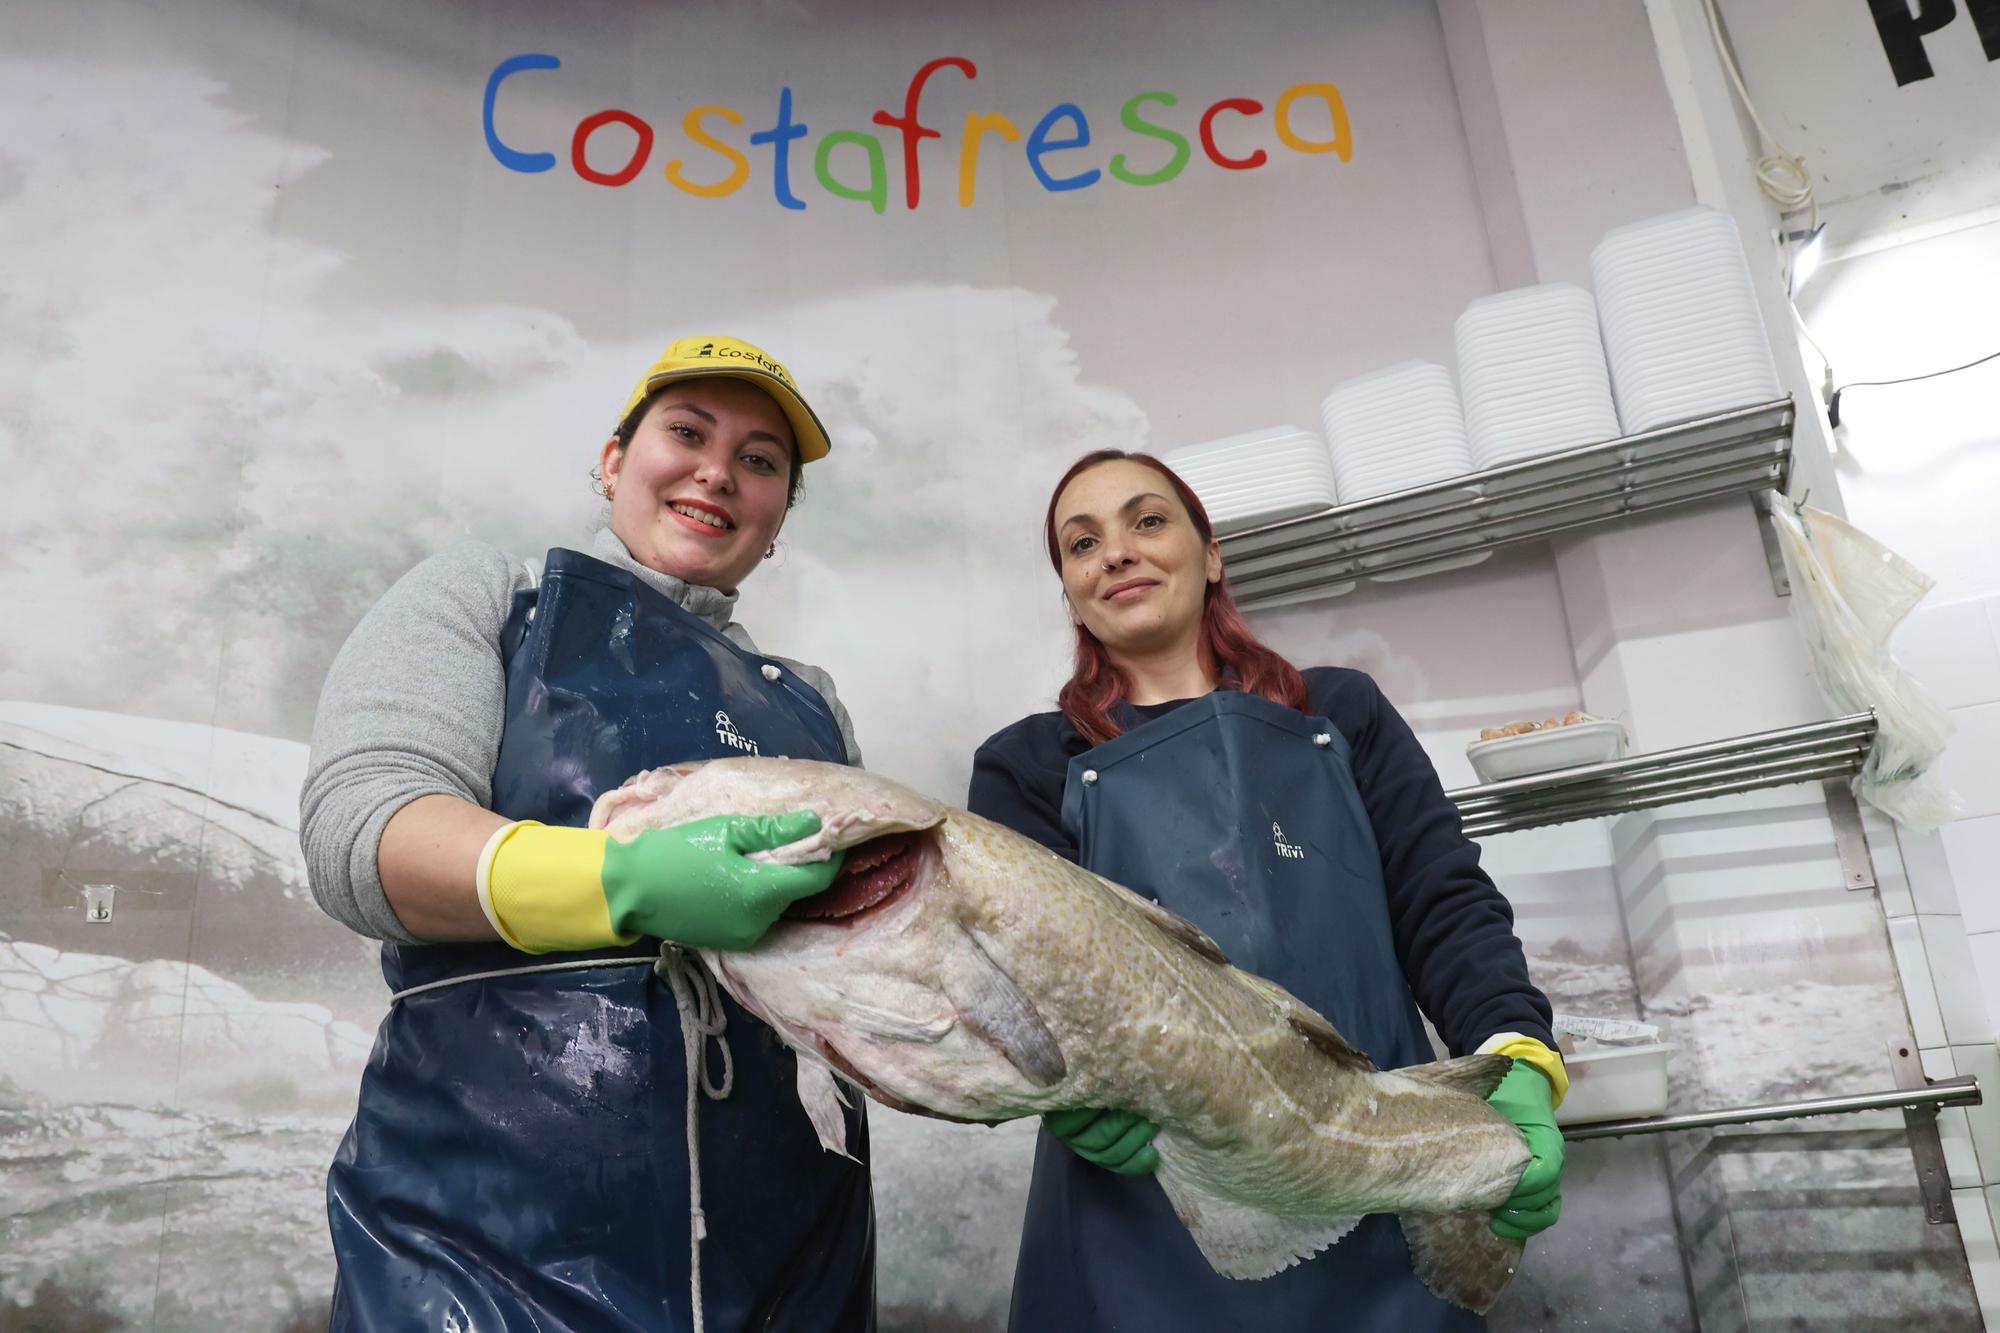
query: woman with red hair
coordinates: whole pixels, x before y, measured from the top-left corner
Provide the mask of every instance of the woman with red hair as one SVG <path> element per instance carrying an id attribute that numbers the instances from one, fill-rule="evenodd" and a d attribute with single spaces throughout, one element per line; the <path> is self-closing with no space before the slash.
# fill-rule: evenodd
<path id="1" fill-rule="evenodd" d="M 1366 673 L 1328 666 L 1301 671 L 1258 640 L 1231 599 L 1209 521 L 1197 496 L 1167 467 L 1147 455 L 1105 450 L 1082 458 L 1058 483 L 1045 518 L 1046 541 L 1076 630 L 1076 667 L 1053 712 L 1029 716 L 994 735 L 978 751 L 967 805 L 1100 874 L 1151 896 L 1208 932 L 1236 965 L 1276 981 L 1323 1014 L 1383 1069 L 1432 1060 L 1420 1006 L 1455 1055 L 1499 1050 L 1517 1062 L 1488 1101 L 1523 1130 L 1534 1159 L 1491 1225 L 1500 1234 L 1524 1238 L 1552 1225 L 1559 1210 L 1562 1143 L 1552 1112 L 1568 1081 L 1553 1047 L 1548 1001 L 1530 981 L 1508 903 L 1478 865 L 1478 854 L 1415 736 Z M 1150 1122 L 1121 1107 L 1052 1113 L 1038 1147 L 1014 1291 L 1011 1327 L 1029 1331 L 1278 1329 L 1454 1330 L 1483 1328 L 1480 1318 L 1436 1299 L 1416 1278 L 1396 1218 L 1377 1214 L 1319 1255 L 1261 1282 L 1224 1280 L 1208 1266 L 1150 1175 L 1157 1161 Z"/>

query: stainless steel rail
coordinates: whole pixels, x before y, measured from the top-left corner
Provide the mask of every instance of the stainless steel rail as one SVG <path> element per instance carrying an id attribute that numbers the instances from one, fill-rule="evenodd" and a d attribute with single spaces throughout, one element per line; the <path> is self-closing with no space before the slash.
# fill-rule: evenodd
<path id="1" fill-rule="evenodd" d="M 1396 571 L 1567 532 L 1653 510 L 1725 495 L 1786 488 L 1795 411 L 1790 397 L 1468 474 L 1230 535 L 1220 541 L 1226 567 L 1239 602 L 1248 607 L 1299 599 L 1366 575 Z"/>
<path id="2" fill-rule="evenodd" d="M 1949 1106 L 1982 1104 L 1983 1097 L 1975 1076 L 1965 1075 L 1936 1081 L 1924 1088 L 1903 1088 L 1689 1114 L 1611 1121 L 1562 1127 L 1563 1138 L 1572 1141 L 1640 1135 L 1877 1110 L 1934 1110 Z"/>
<path id="3" fill-rule="evenodd" d="M 1871 749 L 1878 725 L 1873 711 L 1831 720 L 1635 756 L 1615 761 L 1452 790 L 1446 794 L 1460 808 L 1467 836 L 1481 836 L 1709 798 L 1729 793 L 1847 777 L 1859 771 Z"/>

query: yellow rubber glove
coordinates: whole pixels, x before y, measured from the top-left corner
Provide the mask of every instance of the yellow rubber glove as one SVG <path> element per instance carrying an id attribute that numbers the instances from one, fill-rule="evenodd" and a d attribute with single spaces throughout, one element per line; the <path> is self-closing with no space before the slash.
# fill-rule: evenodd
<path id="1" fill-rule="evenodd" d="M 1569 1085 L 1566 1069 L 1559 1054 L 1538 1040 L 1521 1034 L 1508 1032 L 1495 1035 L 1477 1048 L 1477 1054 L 1496 1053 L 1507 1055 L 1532 1066 L 1540 1071 L 1552 1086 L 1552 1105 L 1559 1108 L 1567 1093 Z"/>
<path id="2" fill-rule="evenodd" d="M 628 840 L 613 839 L 608 832 L 520 821 L 497 830 L 482 853 L 477 880 L 480 903 L 496 932 L 510 945 L 530 953 L 584 950 L 631 943 L 646 935 L 697 948 L 736 950 L 752 947 L 791 903 L 826 890 L 844 860 L 838 851 L 827 861 L 787 867 L 750 860 L 747 854 L 788 845 L 820 830 L 820 818 L 810 810 L 772 816 L 719 816 L 673 827 L 644 830 Z"/>

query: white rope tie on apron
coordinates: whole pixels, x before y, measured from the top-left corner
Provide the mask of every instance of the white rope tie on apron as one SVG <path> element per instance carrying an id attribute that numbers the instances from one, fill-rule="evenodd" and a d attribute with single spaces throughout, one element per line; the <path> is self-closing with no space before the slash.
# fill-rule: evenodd
<path id="1" fill-rule="evenodd" d="M 717 983 L 696 954 L 671 943 L 664 943 L 654 968 L 673 988 L 685 1049 L 687 1101 L 685 1114 L 689 1170 L 690 1242 L 690 1298 L 694 1333 L 704 1333 L 701 1287 L 701 1245 L 706 1233 L 705 1214 L 701 1202 L 698 1120 L 701 1094 L 717 1100 L 728 1097 L 733 1086 L 733 1057 L 727 1042 L 722 1039 L 728 1021 Z M 706 1051 L 708 1041 L 713 1038 L 722 1058 L 720 1084 L 710 1081 Z"/>
<path id="2" fill-rule="evenodd" d="M 445 978 L 396 991 L 389 998 L 391 1003 L 422 993 L 464 983 L 521 975 L 585 969 L 599 967 L 653 964 L 655 960 L 649 957 L 618 956 L 505 968 Z"/>
<path id="3" fill-rule="evenodd" d="M 391 1003 L 422 993 L 464 983 L 524 975 L 616 966 L 650 965 L 673 989 L 684 1044 L 687 1088 L 686 1122 L 690 1188 L 690 1297 L 694 1333 L 704 1333 L 701 1287 L 700 1250 L 706 1232 L 705 1213 L 701 1204 L 698 1123 L 700 1096 L 718 1100 L 728 1097 L 733 1087 L 733 1056 L 723 1036 L 728 1021 L 717 982 L 694 952 L 664 942 L 657 957 L 619 956 L 520 966 L 449 977 L 396 991 L 390 997 Z M 705 1047 L 712 1038 L 721 1056 L 720 1081 L 710 1080 Z"/>

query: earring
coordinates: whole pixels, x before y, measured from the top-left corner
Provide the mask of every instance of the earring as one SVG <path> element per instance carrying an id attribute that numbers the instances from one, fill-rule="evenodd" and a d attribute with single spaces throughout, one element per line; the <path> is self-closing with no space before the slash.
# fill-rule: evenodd
<path id="1" fill-rule="evenodd" d="M 768 547 L 766 551 L 762 557 L 767 560 L 774 558 L 776 549 L 773 541 Z"/>
<path id="2" fill-rule="evenodd" d="M 615 501 L 615 482 L 611 483 L 606 483 L 603 488 L 603 495 L 607 502 Z"/>

